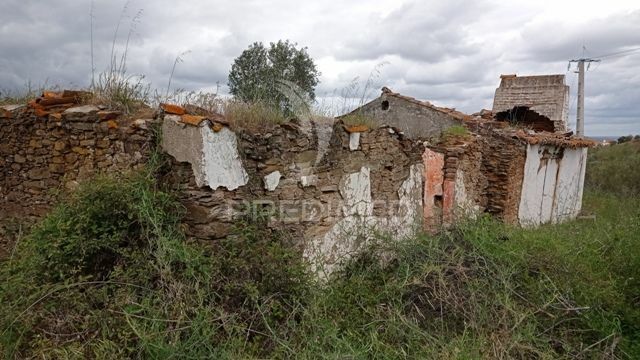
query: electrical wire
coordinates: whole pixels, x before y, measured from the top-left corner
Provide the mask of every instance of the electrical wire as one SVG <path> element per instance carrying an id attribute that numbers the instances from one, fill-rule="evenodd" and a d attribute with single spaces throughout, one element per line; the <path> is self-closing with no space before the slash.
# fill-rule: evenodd
<path id="1" fill-rule="evenodd" d="M 595 58 L 599 59 L 617 56 L 626 54 L 631 53 L 636 51 L 640 51 L 640 47 L 638 47 L 636 48 L 630 49 L 622 51 L 606 54 L 594 57 Z"/>

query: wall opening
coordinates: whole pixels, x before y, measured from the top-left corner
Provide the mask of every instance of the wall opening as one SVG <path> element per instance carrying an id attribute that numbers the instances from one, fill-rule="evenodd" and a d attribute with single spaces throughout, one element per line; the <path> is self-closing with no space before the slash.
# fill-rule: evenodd
<path id="1" fill-rule="evenodd" d="M 443 195 L 435 195 L 434 198 L 434 204 L 436 208 L 441 209 L 443 205 Z"/>
<path id="2" fill-rule="evenodd" d="M 381 109 L 385 111 L 389 109 L 389 101 L 387 100 L 383 100 L 385 101 L 382 101 L 381 105 Z"/>
<path id="3" fill-rule="evenodd" d="M 504 121 L 515 125 L 533 129 L 533 130 L 538 132 L 543 131 L 554 132 L 555 129 L 554 124 L 548 117 L 541 115 L 526 106 L 516 106 L 509 110 L 496 113 L 496 119 L 499 121 Z"/>

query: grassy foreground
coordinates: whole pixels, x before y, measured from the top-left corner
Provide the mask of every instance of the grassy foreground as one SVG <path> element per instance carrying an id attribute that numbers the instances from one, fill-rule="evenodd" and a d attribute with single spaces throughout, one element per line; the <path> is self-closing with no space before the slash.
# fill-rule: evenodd
<path id="1" fill-rule="evenodd" d="M 83 185 L 19 242 L 13 256 L 0 263 L 0 348 L 5 358 L 195 358 L 461 358 L 640 358 L 640 199 L 629 195 L 640 182 L 637 177 L 618 177 L 620 184 L 611 183 L 607 159 L 638 159 L 616 147 L 595 150 L 591 158 L 585 208 L 597 218 L 527 230 L 511 228 L 485 217 L 434 237 L 423 235 L 401 243 L 381 239 L 327 283 L 318 285 L 306 272 L 305 265 L 289 245 L 292 240 L 284 234 L 266 233 L 259 224 L 240 223 L 234 236 L 206 250 L 185 242 L 179 226 L 180 207 L 169 194 L 158 186 L 151 170 L 121 178 L 103 177 Z M 376 253 L 393 254 L 391 261 L 380 261 Z"/>

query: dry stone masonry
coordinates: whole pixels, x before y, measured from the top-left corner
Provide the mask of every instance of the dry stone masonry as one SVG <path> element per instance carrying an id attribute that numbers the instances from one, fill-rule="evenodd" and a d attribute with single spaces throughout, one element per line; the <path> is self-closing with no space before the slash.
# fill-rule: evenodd
<path id="1" fill-rule="evenodd" d="M 8 218 L 42 217 L 55 201 L 52 190 L 72 191 L 78 183 L 100 172 L 119 172 L 142 167 L 156 142 L 153 127 L 161 129 L 161 147 L 170 160 L 170 167 L 158 176 L 164 184 L 173 188 L 185 209 L 183 227 L 190 240 L 208 242 L 231 236 L 238 221 L 244 218 L 262 218 L 269 229 L 287 234 L 294 246 L 320 277 L 326 276 L 380 233 L 387 233 L 399 240 L 421 230 L 436 231 L 466 218 L 489 213 L 509 223 L 531 226 L 574 218 L 580 213 L 587 149 L 593 142 L 566 134 L 512 125 L 487 110 L 471 116 L 400 95 L 384 88 L 382 96 L 364 107 L 377 125 L 346 125 L 341 121 L 323 119 L 303 124 L 295 120 L 279 124 L 265 124 L 259 133 L 230 125 L 222 115 L 170 104 L 160 104 L 160 110 L 137 117 L 126 117 L 100 106 L 84 104 L 81 92 L 47 93 L 26 105 L 0 106 L 0 197 L 0 224 Z M 467 133 L 442 135 L 451 126 L 464 126 Z M 412 126 L 424 121 L 422 128 Z"/>
<path id="2" fill-rule="evenodd" d="M 382 127 L 361 132 L 352 132 L 363 128 L 346 128 L 340 123 L 314 124 L 315 131 L 308 132 L 296 121 L 273 126 L 262 134 L 239 129 L 232 131 L 225 125 L 207 142 L 237 144 L 225 150 L 232 155 L 223 157 L 207 155 L 203 149 L 197 156 L 190 153 L 193 149 L 183 144 L 201 144 L 203 137 L 215 128 L 216 121 L 205 120 L 196 125 L 180 121 L 176 114 L 164 114 L 163 126 L 165 139 L 174 138 L 180 141 L 163 140 L 165 151 L 174 159 L 172 170 L 166 174 L 166 181 L 181 189 L 181 201 L 186 206 L 185 228 L 188 236 L 201 241 L 213 240 L 229 236 L 239 217 L 260 215 L 267 216 L 269 228 L 289 233 L 298 240 L 296 246 L 320 275 L 331 272 L 340 262 L 355 252 L 378 231 L 391 233 L 396 236 L 408 236 L 418 229 L 422 219 L 423 166 L 420 157 L 425 148 L 421 143 L 410 141 L 391 127 Z M 198 182 L 196 169 L 209 168 L 233 168 L 232 163 L 237 162 L 236 151 L 241 159 L 241 168 L 228 173 L 221 181 L 213 183 Z M 331 135 L 325 150 L 318 134 L 326 134 L 329 126 Z M 237 174 L 247 174 L 245 185 L 236 186 Z M 233 133 L 235 142 L 219 136 L 225 132 Z"/>
<path id="3" fill-rule="evenodd" d="M 149 117 L 134 119 L 124 119 L 119 112 L 109 111 L 100 106 L 77 104 L 78 98 L 68 94 L 78 94 L 66 91 L 62 93 L 47 93 L 29 105 L 10 105 L 0 107 L 0 218 L 0 222 L 12 218 L 38 218 L 45 214 L 55 200 L 55 192 L 75 188 L 79 181 L 85 180 L 100 172 L 124 171 L 144 166 L 152 143 L 152 111 L 148 112 Z"/>

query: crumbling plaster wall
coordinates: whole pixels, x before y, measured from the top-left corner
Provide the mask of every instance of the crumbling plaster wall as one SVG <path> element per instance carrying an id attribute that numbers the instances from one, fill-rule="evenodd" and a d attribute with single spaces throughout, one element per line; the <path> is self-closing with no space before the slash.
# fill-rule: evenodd
<path id="1" fill-rule="evenodd" d="M 524 179 L 518 217 L 521 225 L 528 226 L 536 226 L 543 223 L 558 223 L 574 218 L 580 213 L 582 199 L 587 152 L 587 148 L 579 148 L 575 149 L 541 145 L 528 145 Z"/>
<path id="2" fill-rule="evenodd" d="M 436 138 L 440 136 L 444 130 L 453 126 L 460 125 L 460 121 L 443 112 L 390 95 L 383 93 L 380 97 L 362 106 L 359 111 L 370 119 L 374 121 L 379 125 L 389 125 L 398 128 L 408 137 L 416 139 L 419 138 Z"/>
<path id="3" fill-rule="evenodd" d="M 269 218 L 268 228 L 290 234 L 295 245 L 320 275 L 326 275 L 355 252 L 377 232 L 388 232 L 399 238 L 409 235 L 418 228 L 422 218 L 422 164 L 420 158 L 424 147 L 419 143 L 408 140 L 391 128 L 385 127 L 359 133 L 349 133 L 339 124 L 334 125 L 329 145 L 318 158 L 318 136 L 319 130 L 308 132 L 293 122 L 270 127 L 260 134 L 239 130 L 235 132 L 242 169 L 248 176 L 246 183 L 235 188 L 197 183 L 193 169 L 194 162 L 201 161 L 200 167 L 219 160 L 202 152 L 202 156 L 190 156 L 193 162 L 187 160 L 189 153 L 179 143 L 165 143 L 165 149 L 174 159 L 171 171 L 165 175 L 168 181 L 181 189 L 181 200 L 187 210 L 184 220 L 187 234 L 193 239 L 204 241 L 230 236 L 236 217 L 262 213 Z M 208 131 L 209 125 L 204 123 L 195 132 L 186 125 L 180 124 L 194 143 L 202 138 L 197 132 Z M 171 118 L 165 117 L 164 125 L 174 132 L 181 130 Z M 218 142 L 222 140 L 214 136 L 211 141 Z"/>
<path id="4" fill-rule="evenodd" d="M 166 115 L 162 124 L 163 138 L 162 148 L 169 150 L 171 155 L 178 161 L 190 163 L 193 171 L 196 184 L 201 187 L 208 186 L 214 190 L 221 186 L 229 190 L 233 190 L 248 183 L 248 174 L 244 169 L 238 152 L 236 135 L 226 127 L 222 127 L 219 131 L 213 131 L 208 121 L 201 122 L 198 126 L 188 125 L 181 122 L 180 116 L 174 115 Z"/>
<path id="5" fill-rule="evenodd" d="M 424 211 L 426 228 L 436 232 L 441 226 L 448 227 L 463 219 L 473 218 L 482 213 L 489 213 L 509 223 L 517 223 L 525 160 L 525 146 L 516 140 L 487 131 L 483 135 L 473 134 L 465 138 L 443 143 L 427 148 L 423 156 L 425 172 Z"/>

